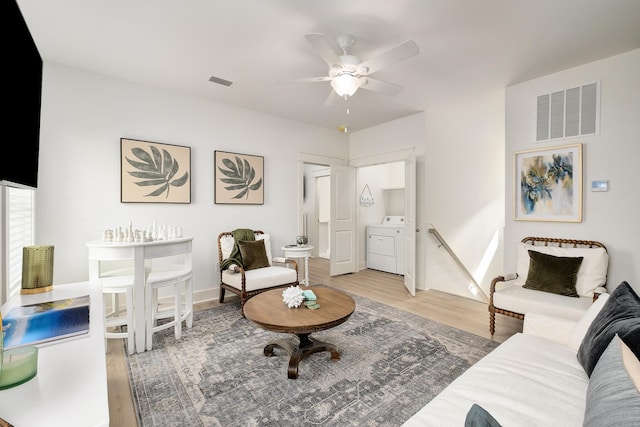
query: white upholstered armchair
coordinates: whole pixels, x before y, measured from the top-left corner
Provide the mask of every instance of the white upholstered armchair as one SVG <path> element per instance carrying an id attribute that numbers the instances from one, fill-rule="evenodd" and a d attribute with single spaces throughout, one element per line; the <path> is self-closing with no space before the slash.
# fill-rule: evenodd
<path id="1" fill-rule="evenodd" d="M 241 309 L 249 298 L 267 290 L 275 288 L 284 288 L 298 285 L 298 267 L 295 260 L 281 257 L 273 257 L 271 253 L 270 235 L 258 230 L 253 230 L 254 240 L 242 240 L 242 236 L 248 237 L 246 233 L 252 230 L 238 229 L 231 232 L 221 232 L 218 237 L 218 249 L 220 268 L 220 302 L 224 303 L 225 291 L 230 291 L 240 297 Z"/>
<path id="2" fill-rule="evenodd" d="M 606 285 L 609 256 L 606 247 L 601 242 L 580 240 L 537 237 L 525 237 L 518 245 L 516 272 L 499 276 L 493 279 L 490 286 L 490 300 L 488 308 L 490 315 L 490 334 L 495 334 L 495 313 L 524 320 L 525 313 L 533 313 L 557 316 L 569 319 L 579 319 L 599 295 L 607 292 Z"/>

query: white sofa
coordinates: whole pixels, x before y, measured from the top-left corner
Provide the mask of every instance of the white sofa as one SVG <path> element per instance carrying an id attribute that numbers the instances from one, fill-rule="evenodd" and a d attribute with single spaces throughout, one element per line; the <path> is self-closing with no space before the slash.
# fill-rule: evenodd
<path id="1" fill-rule="evenodd" d="M 608 313 L 617 302 L 608 294 L 604 294 L 577 320 L 530 313 L 525 314 L 523 332 L 515 334 L 462 374 L 417 413 L 404 423 L 403 427 L 429 426 L 437 427 L 495 425 L 486 423 L 464 424 L 472 405 L 476 404 L 488 412 L 499 425 L 507 427 L 522 426 L 568 427 L 573 426 L 583 426 L 587 407 L 598 407 L 592 402 L 587 406 L 590 378 L 577 354 L 582 351 L 588 354 L 589 347 L 580 351 L 581 341 L 596 342 L 589 338 L 601 328 L 601 323 L 614 324 L 597 313 Z M 635 342 L 631 346 L 636 355 L 631 361 L 635 363 L 637 385 L 630 404 L 624 401 L 625 409 L 631 406 L 634 423 L 626 424 L 618 419 L 612 426 L 640 425 L 640 361 L 636 358 L 640 344 L 640 302 L 636 294 L 630 321 L 625 319 L 624 328 L 632 327 L 632 333 L 622 332 L 625 340 Z M 598 364 L 591 375 L 592 379 L 597 377 L 614 378 L 610 373 L 600 374 L 602 357 L 598 356 Z M 602 415 L 589 414 L 590 422 L 584 425 L 603 426 Z M 621 392 L 613 391 L 606 394 L 614 397 L 614 401 L 623 400 Z M 609 417 L 616 409 L 606 407 L 604 416 Z M 590 329 L 592 320 L 595 326 Z"/>

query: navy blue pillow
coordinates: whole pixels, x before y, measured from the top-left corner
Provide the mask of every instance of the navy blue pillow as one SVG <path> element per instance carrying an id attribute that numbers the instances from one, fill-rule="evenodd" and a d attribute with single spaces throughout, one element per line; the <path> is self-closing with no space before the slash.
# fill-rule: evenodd
<path id="1" fill-rule="evenodd" d="M 640 359 L 640 299 L 628 282 L 623 281 L 611 294 L 598 314 L 589 327 L 578 350 L 577 357 L 588 376 L 590 376 L 596 364 L 616 333 L 634 353 Z"/>

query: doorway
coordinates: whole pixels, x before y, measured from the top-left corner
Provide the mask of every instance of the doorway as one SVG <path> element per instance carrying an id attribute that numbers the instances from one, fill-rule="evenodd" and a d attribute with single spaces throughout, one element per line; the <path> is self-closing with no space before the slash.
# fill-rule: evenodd
<path id="1" fill-rule="evenodd" d="M 318 234 L 314 235 L 316 227 L 317 217 L 314 210 L 310 212 L 310 206 L 315 206 L 315 186 L 309 174 L 305 174 L 305 169 L 314 165 L 324 167 L 333 175 L 332 165 L 337 170 L 343 170 L 350 169 L 354 171 L 363 167 L 387 163 L 404 162 L 405 195 L 404 199 L 406 220 L 406 233 L 404 238 L 405 260 L 405 266 L 404 285 L 411 295 L 415 295 L 415 270 L 416 220 L 415 189 L 416 185 L 415 162 L 415 148 L 401 150 L 357 159 L 350 162 L 350 166 L 346 167 L 345 160 L 302 153 L 298 153 L 298 170 L 300 182 L 304 183 L 299 188 L 299 231 L 308 235 L 310 241 L 318 242 Z M 358 271 L 360 262 L 363 267 L 367 262 L 362 262 L 364 251 L 365 221 L 355 217 L 356 249 L 355 263 L 352 272 Z M 330 243 L 340 249 L 345 245 L 338 245 L 334 235 L 339 229 L 329 226 Z M 330 264 L 337 262 L 334 258 L 348 258 L 342 254 L 337 254 L 330 250 L 329 256 Z M 331 182 L 332 193 L 330 197 L 335 198 L 333 191 L 338 191 L 337 187 L 341 186 Z M 352 200 L 357 206 L 356 200 L 359 193 L 355 192 Z M 386 197 L 395 198 L 395 194 L 390 193 Z M 353 173 L 353 184 L 356 184 L 355 173 Z M 357 183 L 359 192 L 362 183 Z M 317 248 L 313 256 L 318 256 Z M 332 212 L 338 207 L 331 207 Z M 344 274 L 339 272 L 335 274 Z"/>

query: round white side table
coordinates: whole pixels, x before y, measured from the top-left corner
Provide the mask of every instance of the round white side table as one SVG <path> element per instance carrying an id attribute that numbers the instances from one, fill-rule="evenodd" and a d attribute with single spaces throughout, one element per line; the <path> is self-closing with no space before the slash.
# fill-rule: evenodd
<path id="1" fill-rule="evenodd" d="M 309 286 L 308 258 L 311 256 L 314 247 L 309 245 L 299 246 L 286 246 L 280 247 L 284 252 L 286 258 L 304 258 L 305 272 L 305 279 L 302 281 L 305 286 Z"/>

